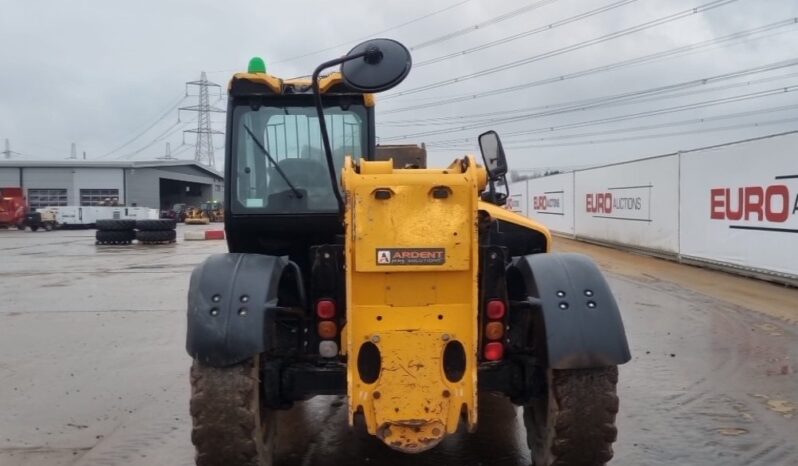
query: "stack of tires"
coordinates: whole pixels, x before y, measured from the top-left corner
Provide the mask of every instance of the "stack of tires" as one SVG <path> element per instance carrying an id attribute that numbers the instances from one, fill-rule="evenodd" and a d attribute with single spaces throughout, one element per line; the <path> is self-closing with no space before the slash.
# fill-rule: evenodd
<path id="1" fill-rule="evenodd" d="M 176 221 L 173 219 L 150 219 L 146 220 L 139 220 L 135 221 L 136 232 L 135 237 L 138 242 L 142 244 L 159 244 L 174 243 L 176 240 Z"/>
<path id="2" fill-rule="evenodd" d="M 106 220 L 96 220 L 96 245 L 129 245 L 136 237 L 136 221 L 124 219 L 110 219 Z"/>

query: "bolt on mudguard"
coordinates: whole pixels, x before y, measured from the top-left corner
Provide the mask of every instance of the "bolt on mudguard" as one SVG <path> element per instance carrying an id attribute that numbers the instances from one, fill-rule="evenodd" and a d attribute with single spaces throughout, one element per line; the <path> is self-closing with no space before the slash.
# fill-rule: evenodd
<path id="1" fill-rule="evenodd" d="M 597 265 L 587 256 L 570 253 L 551 253 L 519 257 L 514 260 L 511 268 L 518 272 L 524 284 L 529 303 L 535 307 L 542 321 L 544 333 L 547 365 L 554 369 L 583 369 L 612 366 L 627 363 L 631 356 L 619 307 L 607 282 Z"/>
<path id="2" fill-rule="evenodd" d="M 486 172 L 469 157 L 443 170 L 409 170 L 393 169 L 391 162 L 361 162 L 357 173 L 350 158 L 345 163 L 343 182 L 347 194 L 346 223 L 347 323 L 343 340 L 350 361 L 347 370 L 350 423 L 356 412 L 362 412 L 369 433 L 377 436 L 389 446 L 400 451 L 415 453 L 434 447 L 449 433 L 455 433 L 463 413 L 470 431 L 477 424 L 478 262 L 477 217 L 478 193 L 485 185 Z"/>
<path id="3" fill-rule="evenodd" d="M 276 305 L 279 281 L 288 262 L 286 258 L 253 254 L 229 253 L 212 255 L 196 267 L 192 273 L 188 293 L 187 331 L 186 350 L 190 356 L 204 364 L 215 367 L 223 367 L 238 363 L 268 349 L 274 338 L 264 330 L 272 327 L 266 323 L 273 320 L 271 313 Z"/>

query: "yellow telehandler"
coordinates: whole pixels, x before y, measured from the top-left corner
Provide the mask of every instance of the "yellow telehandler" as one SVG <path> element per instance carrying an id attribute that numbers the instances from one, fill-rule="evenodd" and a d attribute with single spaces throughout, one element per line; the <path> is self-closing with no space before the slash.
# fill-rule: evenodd
<path id="1" fill-rule="evenodd" d="M 499 136 L 492 130 L 479 135 L 483 163 L 468 155 L 443 168 L 401 168 L 375 158 L 374 94 L 397 86 L 411 70 L 411 57 L 404 45 L 390 39 L 374 39 L 354 47 L 346 56 L 320 64 L 309 79 L 284 80 L 267 73 L 262 60 L 253 58 L 247 72 L 235 74 L 229 85 L 226 140 L 224 218 L 229 253 L 210 256 L 192 272 L 188 301 L 187 351 L 192 358 L 190 408 L 197 465 L 272 465 L 277 424 L 275 413 L 317 395 L 347 395 L 350 424 L 360 417 L 369 432 L 397 451 L 414 454 L 434 447 L 460 427 L 472 431 L 478 426 L 478 393 L 497 392 L 523 408 L 528 441 L 536 466 L 602 465 L 611 459 L 615 436 L 617 366 L 631 359 L 618 305 L 597 266 L 584 255 L 550 253 L 552 238 L 545 226 L 502 208 L 507 199 L 506 160 Z M 340 65 L 340 70 L 322 76 L 323 70 Z"/>

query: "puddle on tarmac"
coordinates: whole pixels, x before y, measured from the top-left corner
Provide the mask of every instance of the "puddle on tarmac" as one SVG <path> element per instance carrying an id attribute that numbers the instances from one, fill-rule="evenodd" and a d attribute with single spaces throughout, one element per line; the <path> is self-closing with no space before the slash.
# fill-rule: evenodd
<path id="1" fill-rule="evenodd" d="M 724 427 L 716 430 L 719 433 L 726 436 L 737 436 L 749 433 L 747 429 L 732 427 Z"/>
<path id="2" fill-rule="evenodd" d="M 750 394 L 750 396 L 764 400 L 766 406 L 769 410 L 779 414 L 788 419 L 792 418 L 795 412 L 798 408 L 792 401 L 779 399 L 771 399 L 768 395 L 760 394 Z"/>

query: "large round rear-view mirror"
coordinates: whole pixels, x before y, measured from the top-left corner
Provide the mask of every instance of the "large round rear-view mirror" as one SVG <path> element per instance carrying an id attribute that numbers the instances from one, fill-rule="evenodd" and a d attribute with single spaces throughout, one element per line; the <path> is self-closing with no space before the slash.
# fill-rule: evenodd
<path id="1" fill-rule="evenodd" d="M 356 46 L 348 52 L 347 57 L 356 57 L 341 64 L 341 71 L 345 84 L 352 89 L 360 92 L 375 93 L 391 89 L 403 81 L 411 69 L 412 61 L 409 50 L 403 45 L 395 40 L 381 38 L 367 41 Z"/>

